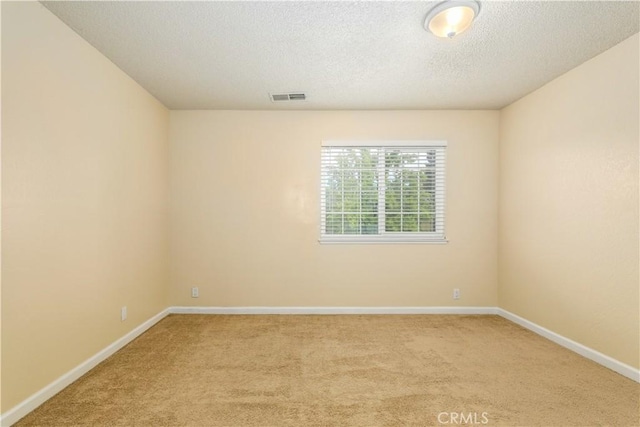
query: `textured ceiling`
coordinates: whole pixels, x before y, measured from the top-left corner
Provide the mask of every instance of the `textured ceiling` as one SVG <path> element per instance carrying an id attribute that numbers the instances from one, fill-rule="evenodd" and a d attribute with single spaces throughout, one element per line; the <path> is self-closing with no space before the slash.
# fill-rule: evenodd
<path id="1" fill-rule="evenodd" d="M 323 2 L 301 1 L 275 2 L 102 2 L 67 2 L 42 2 L 45 6 L 171 109 L 497 109 L 505 106 L 639 31 L 640 2 L 481 1 L 481 10 L 472 28 L 452 40 L 438 39 L 423 29 L 424 16 L 437 2 Z M 309 100 L 301 102 L 271 103 L 268 93 L 305 91 Z"/>

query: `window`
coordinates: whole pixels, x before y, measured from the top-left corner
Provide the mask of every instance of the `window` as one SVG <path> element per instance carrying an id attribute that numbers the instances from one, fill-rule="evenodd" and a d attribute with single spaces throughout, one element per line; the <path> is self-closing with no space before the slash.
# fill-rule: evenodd
<path id="1" fill-rule="evenodd" d="M 435 242 L 440 243 L 446 242 L 444 229 L 445 197 L 445 158 L 446 142 L 414 141 L 382 141 L 364 142 L 342 141 L 325 141 L 322 146 L 321 163 L 321 231 L 320 242 L 325 243 Z"/>

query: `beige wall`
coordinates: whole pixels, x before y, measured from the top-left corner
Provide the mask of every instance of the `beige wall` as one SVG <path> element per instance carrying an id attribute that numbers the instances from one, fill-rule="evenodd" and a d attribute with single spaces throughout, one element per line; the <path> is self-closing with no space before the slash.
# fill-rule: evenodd
<path id="1" fill-rule="evenodd" d="M 369 111 L 300 112 L 232 111 L 171 111 L 170 118 L 172 192 L 171 213 L 171 274 L 170 301 L 171 305 L 241 306 L 495 306 L 497 301 L 497 176 L 499 113 L 495 111 Z M 318 244 L 320 149 L 322 139 L 448 139 L 447 204 L 447 235 L 450 241 L 447 245 L 322 245 Z M 192 286 L 200 287 L 200 299 L 192 299 L 189 292 Z M 462 300 L 452 301 L 452 289 L 461 288 Z"/>
<path id="2" fill-rule="evenodd" d="M 632 366 L 639 368 L 639 236 L 638 217 L 639 103 L 639 39 L 638 34 L 553 81 L 502 111 L 500 136 L 499 301 L 501 307 L 549 329 Z"/>
<path id="3" fill-rule="evenodd" d="M 37 2 L 15 3 L 2 2 L 2 351 L 2 412 L 6 411 L 166 307 L 166 283 L 168 275 L 168 110 Z M 120 306 L 128 305 L 129 319 L 120 322 Z"/>

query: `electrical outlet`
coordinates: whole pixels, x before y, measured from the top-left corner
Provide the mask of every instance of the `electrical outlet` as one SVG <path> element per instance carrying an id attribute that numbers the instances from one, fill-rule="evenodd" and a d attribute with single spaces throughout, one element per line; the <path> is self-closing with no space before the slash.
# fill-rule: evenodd
<path id="1" fill-rule="evenodd" d="M 127 307 L 125 306 L 124 305 L 121 309 L 121 321 L 125 321 L 127 318 Z"/>
<path id="2" fill-rule="evenodd" d="M 453 291 L 453 299 L 456 300 L 460 299 L 460 289 L 456 288 Z"/>
<path id="3" fill-rule="evenodd" d="M 198 298 L 199 296 L 199 291 L 198 287 L 192 287 L 191 290 L 191 297 L 194 298 Z"/>

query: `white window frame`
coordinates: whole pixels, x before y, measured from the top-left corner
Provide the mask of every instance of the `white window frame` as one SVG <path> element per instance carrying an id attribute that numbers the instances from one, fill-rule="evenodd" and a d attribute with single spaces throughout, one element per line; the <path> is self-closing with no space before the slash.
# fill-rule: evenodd
<path id="1" fill-rule="evenodd" d="M 446 200 L 445 196 L 446 165 L 446 156 L 440 157 L 445 164 L 436 168 L 435 191 L 436 232 L 385 232 L 385 184 L 384 180 L 385 172 L 384 157 L 380 155 L 378 166 L 378 234 L 344 234 L 338 235 L 326 234 L 323 226 L 326 218 L 325 204 L 326 191 L 321 181 L 320 188 L 320 235 L 319 242 L 323 244 L 382 244 L 397 243 L 444 244 L 448 242 L 445 233 L 445 208 Z M 322 142 L 322 147 L 350 147 L 357 148 L 376 147 L 416 149 L 425 148 L 440 148 L 446 154 L 447 141 L 440 140 L 327 140 Z"/>

